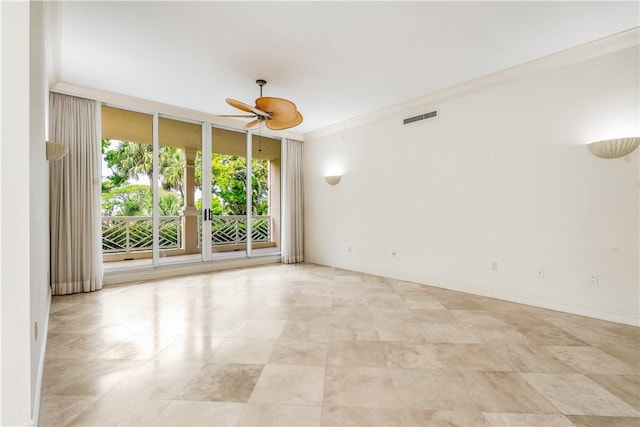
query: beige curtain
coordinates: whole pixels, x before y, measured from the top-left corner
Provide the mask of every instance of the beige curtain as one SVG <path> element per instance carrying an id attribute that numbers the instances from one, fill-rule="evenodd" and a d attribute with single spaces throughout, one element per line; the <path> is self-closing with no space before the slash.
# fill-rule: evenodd
<path id="1" fill-rule="evenodd" d="M 50 183 L 50 234 L 51 256 L 51 279 L 53 295 L 61 295 L 98 290 L 102 288 L 102 274 L 100 186 L 101 162 L 100 158 L 99 115 L 99 103 L 89 100 L 51 92 L 49 114 L 50 127 L 49 140 L 68 145 L 68 153 L 60 160 L 49 163 Z"/>
<path id="2" fill-rule="evenodd" d="M 282 218 L 282 262 L 287 264 L 303 262 L 303 143 L 299 141 L 284 139 L 283 144 L 283 188 L 282 207 L 283 211 Z"/>

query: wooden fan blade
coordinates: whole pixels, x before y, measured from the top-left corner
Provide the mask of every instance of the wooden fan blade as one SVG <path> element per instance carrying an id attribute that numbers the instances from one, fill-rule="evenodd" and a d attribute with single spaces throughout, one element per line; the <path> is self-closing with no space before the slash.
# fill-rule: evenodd
<path id="1" fill-rule="evenodd" d="M 246 112 L 252 112 L 259 116 L 266 117 L 271 117 L 268 113 L 262 110 L 239 101 L 230 98 L 226 98 L 226 102 L 230 105 L 236 108 Z"/>
<path id="2" fill-rule="evenodd" d="M 269 113 L 273 119 L 275 119 L 280 122 L 290 122 L 295 120 L 297 109 L 295 104 L 287 99 L 271 97 L 263 97 L 256 99 L 256 106 L 261 109 Z"/>
<path id="3" fill-rule="evenodd" d="M 300 124 L 303 120 L 303 116 L 298 112 L 296 112 L 296 115 L 293 121 L 287 122 L 283 122 L 272 119 L 267 121 L 267 127 L 272 130 L 282 130 L 294 127 Z"/>
<path id="4" fill-rule="evenodd" d="M 216 115 L 216 117 L 228 117 L 245 118 L 253 118 L 257 116 L 254 114 L 250 114 L 252 115 Z"/>
<path id="5" fill-rule="evenodd" d="M 255 129 L 264 126 L 267 120 L 263 119 L 256 119 L 246 124 L 243 128 L 246 130 Z"/>

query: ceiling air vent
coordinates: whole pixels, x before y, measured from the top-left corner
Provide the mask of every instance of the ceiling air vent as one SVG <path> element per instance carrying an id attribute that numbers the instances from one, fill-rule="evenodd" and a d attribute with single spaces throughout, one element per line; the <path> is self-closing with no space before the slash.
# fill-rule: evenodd
<path id="1" fill-rule="evenodd" d="M 402 124 L 408 124 L 412 123 L 431 118 L 437 117 L 437 111 L 431 111 L 433 112 L 426 113 L 416 116 L 404 119 Z"/>

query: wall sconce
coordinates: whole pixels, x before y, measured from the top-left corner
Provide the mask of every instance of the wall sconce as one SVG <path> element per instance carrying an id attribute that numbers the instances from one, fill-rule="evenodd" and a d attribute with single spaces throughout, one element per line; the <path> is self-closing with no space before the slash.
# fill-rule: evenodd
<path id="1" fill-rule="evenodd" d="M 339 183 L 341 179 L 341 175 L 333 175 L 331 176 L 326 176 L 324 177 L 326 181 L 329 185 L 335 185 Z"/>
<path id="2" fill-rule="evenodd" d="M 67 154 L 68 150 L 68 146 L 60 143 L 54 142 L 46 141 L 46 156 L 47 160 L 52 161 L 60 160 Z"/>
<path id="3" fill-rule="evenodd" d="M 623 138 L 599 141 L 588 144 L 588 147 L 592 154 L 601 158 L 617 158 L 626 156 L 635 150 L 640 144 L 640 137 L 630 137 L 626 138 Z"/>

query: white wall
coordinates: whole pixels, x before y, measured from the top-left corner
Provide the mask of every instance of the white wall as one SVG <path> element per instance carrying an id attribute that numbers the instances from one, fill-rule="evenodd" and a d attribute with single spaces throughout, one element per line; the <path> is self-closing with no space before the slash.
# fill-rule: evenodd
<path id="1" fill-rule="evenodd" d="M 48 167 L 45 155 L 45 141 L 47 94 L 42 7 L 42 2 L 1 2 L 1 53 L 1 98 L 0 201 L 2 209 L 0 220 L 0 253 L 1 257 L 0 286 L 1 355 L 0 370 L 0 425 L 30 425 L 37 416 L 39 399 L 39 384 L 44 353 L 44 341 L 48 309 Z M 40 323 L 40 336 L 35 340 L 33 324 L 36 319 Z"/>
<path id="2" fill-rule="evenodd" d="M 527 303 L 637 325 L 639 312 L 639 150 L 624 159 L 604 160 L 591 156 L 584 143 L 617 135 L 620 130 L 640 134 L 638 45 L 626 49 L 433 104 L 388 114 L 375 121 L 305 135 L 305 257 L 307 261 Z M 402 126 L 402 119 L 438 108 L 439 118 Z M 343 180 L 333 188 L 321 178 L 333 169 L 343 169 Z M 599 286 L 589 285 L 591 272 L 599 274 Z M 491 272 L 492 261 L 498 261 L 498 272 Z M 544 268 L 544 278 L 537 278 L 538 268 Z"/>
<path id="3" fill-rule="evenodd" d="M 30 318 L 30 241 L 29 237 L 30 223 L 29 213 L 30 208 L 29 143 L 29 2 L 2 2 L 1 51 L 2 59 L 1 92 L 2 132 L 1 139 L 2 151 L 0 161 L 2 212 L 0 228 L 0 241 L 2 257 L 2 267 L 0 289 L 2 305 L 0 315 L 2 319 L 0 337 L 2 342 L 1 385 L 2 394 L 0 404 L 2 411 L 1 425 L 27 425 L 31 420 Z"/>
<path id="4" fill-rule="evenodd" d="M 30 41 L 30 139 L 30 181 L 29 192 L 31 208 L 29 212 L 30 226 L 30 302 L 31 356 L 31 386 L 32 416 L 36 422 L 39 411 L 40 393 L 50 301 L 49 282 L 49 169 L 46 157 L 46 131 L 48 104 L 48 82 L 46 58 L 43 3 L 32 1 L 30 9 L 31 14 Z M 35 336 L 34 322 L 38 322 L 39 336 Z"/>

